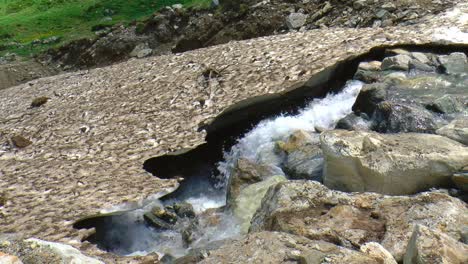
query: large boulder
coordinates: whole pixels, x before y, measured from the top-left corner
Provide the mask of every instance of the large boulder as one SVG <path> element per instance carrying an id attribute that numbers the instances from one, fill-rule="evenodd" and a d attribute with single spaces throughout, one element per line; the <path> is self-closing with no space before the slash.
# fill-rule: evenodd
<path id="1" fill-rule="evenodd" d="M 404 54 L 400 54 L 395 56 L 385 58 L 382 62 L 381 69 L 384 70 L 399 70 L 408 71 L 409 69 L 409 64 L 411 60 L 411 56 Z"/>
<path id="2" fill-rule="evenodd" d="M 448 55 L 441 55 L 437 58 L 447 74 L 464 74 L 468 73 L 468 64 L 467 57 L 464 53 L 460 52 L 455 52 Z"/>
<path id="3" fill-rule="evenodd" d="M 240 220 L 241 230 L 242 233 L 247 233 L 250 226 L 250 222 L 253 216 L 261 204 L 261 202 L 265 194 L 270 187 L 280 182 L 286 181 L 285 177 L 281 175 L 269 177 L 269 178 L 260 182 L 249 185 L 242 189 L 239 194 L 236 198 L 234 204 L 230 205 L 235 216 Z"/>
<path id="4" fill-rule="evenodd" d="M 356 264 L 367 263 L 365 264 L 391 263 L 386 262 L 384 257 L 369 254 L 341 247 L 328 242 L 311 240 L 296 235 L 278 232 L 259 232 L 250 234 L 244 238 L 235 242 L 226 244 L 218 249 L 210 252 L 208 256 L 200 263 L 298 263 L 311 264 L 322 263 L 339 264 L 343 263 Z"/>
<path id="5" fill-rule="evenodd" d="M 450 114 L 454 113 L 461 112 L 465 109 L 462 103 L 458 98 L 453 95 L 448 95 L 448 94 L 434 100 L 434 101 L 425 106 L 427 107 L 426 108 L 435 112 L 443 114 Z"/>
<path id="6" fill-rule="evenodd" d="M 416 225 L 412 236 L 408 245 L 407 251 L 404 257 L 403 264 L 433 264 L 444 263 L 457 264 L 468 263 L 468 245 L 460 242 L 438 231 L 430 229 L 424 226 Z"/>
<path id="7" fill-rule="evenodd" d="M 393 195 L 412 194 L 435 187 L 450 186 L 451 182 L 450 177 L 455 173 L 468 164 L 468 148 L 453 140 L 437 135 L 411 133 L 395 134 L 380 134 L 373 132 L 335 130 L 322 133 L 321 138 L 322 149 L 325 155 L 324 184 L 330 188 L 339 190 L 352 192 L 357 191 L 362 192 L 367 191 Z"/>
<path id="8" fill-rule="evenodd" d="M 273 231 L 282 231 L 315 240 L 322 240 L 350 248 L 358 248 L 369 242 L 379 242 L 398 262 L 402 260 L 415 225 L 419 224 L 444 233 L 456 240 L 462 239 L 463 229 L 468 220 L 468 210 L 463 202 L 444 193 L 435 191 L 423 193 L 413 196 L 387 196 L 375 193 L 347 193 L 330 190 L 320 183 L 312 181 L 287 181 L 269 189 L 263 200 L 262 205 L 253 218 L 250 231 L 255 232 L 264 230 Z"/>
<path id="9" fill-rule="evenodd" d="M 414 132 L 423 133 L 434 133 L 439 127 L 434 114 L 421 106 L 397 102 L 384 101 L 378 104 L 373 118 L 373 122 L 372 126 L 373 130 L 384 133 Z"/>
<path id="10" fill-rule="evenodd" d="M 378 104 L 384 101 L 387 97 L 387 93 L 386 89 L 388 85 L 384 83 L 374 83 L 372 84 L 367 84 L 363 86 L 352 108 L 353 112 L 358 114 L 362 113 L 366 113 L 368 116 L 372 116 Z"/>
<path id="11" fill-rule="evenodd" d="M 457 118 L 447 125 L 442 127 L 435 132 L 439 135 L 441 135 L 457 141 L 466 145 L 468 145 L 468 116 L 465 116 Z"/>
<path id="12" fill-rule="evenodd" d="M 297 130 L 285 141 L 280 141 L 276 143 L 277 150 L 284 154 L 284 160 L 282 168 L 289 178 L 298 179 L 302 179 L 321 180 L 323 165 L 323 154 L 320 147 L 319 135 L 310 133 L 302 130 Z"/>

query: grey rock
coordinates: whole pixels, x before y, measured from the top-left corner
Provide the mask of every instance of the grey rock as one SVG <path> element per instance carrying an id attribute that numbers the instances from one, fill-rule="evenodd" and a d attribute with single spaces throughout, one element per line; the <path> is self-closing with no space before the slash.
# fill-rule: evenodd
<path id="1" fill-rule="evenodd" d="M 298 29 L 300 28 L 306 23 L 307 15 L 306 15 L 302 13 L 291 13 L 286 19 L 286 25 L 287 25 L 289 29 Z"/>
<path id="2" fill-rule="evenodd" d="M 337 129 L 356 130 L 362 130 L 366 131 L 370 130 L 370 125 L 371 125 L 370 121 L 364 118 L 353 113 L 352 113 L 338 121 L 338 122 L 336 126 Z"/>
<path id="3" fill-rule="evenodd" d="M 372 84 L 367 84 L 363 86 L 352 108 L 353 111 L 358 114 L 362 113 L 366 113 L 368 116 L 372 116 L 378 104 L 386 100 L 387 96 L 387 89 L 386 91 L 388 85 L 384 83 L 374 83 Z"/>
<path id="4" fill-rule="evenodd" d="M 357 0 L 353 2 L 353 8 L 357 10 L 361 10 L 362 8 L 366 6 L 367 2 L 367 0 Z"/>
<path id="5" fill-rule="evenodd" d="M 400 70 L 407 71 L 409 68 L 409 62 L 411 61 L 411 57 L 407 55 L 401 54 L 403 55 L 398 55 L 390 57 L 385 58 L 382 62 L 382 70 Z"/>
<path id="6" fill-rule="evenodd" d="M 438 60 L 444 69 L 447 74 L 468 74 L 468 66 L 467 57 L 464 53 L 460 52 L 456 52 L 448 55 L 439 55 Z"/>
<path id="7" fill-rule="evenodd" d="M 463 116 L 453 120 L 452 122 L 447 125 L 442 127 L 435 132 L 439 135 L 440 135 L 444 136 L 459 142 L 463 144 L 468 145 L 468 118 L 467 116 Z"/>
<path id="8" fill-rule="evenodd" d="M 436 68 L 427 64 L 423 63 L 418 60 L 411 60 L 409 63 L 409 69 L 412 69 L 420 71 L 429 72 L 435 72 L 436 70 Z"/>
<path id="9" fill-rule="evenodd" d="M 368 191 L 393 195 L 412 194 L 433 188 L 450 186 L 452 175 L 468 164 L 468 148 L 453 140 L 437 135 L 411 133 L 389 134 L 380 134 L 373 132 L 336 130 L 322 133 L 321 138 L 321 145 L 325 156 L 324 183 L 327 187 L 344 191 L 355 192 L 364 192 Z"/>
<path id="10" fill-rule="evenodd" d="M 438 122 L 436 122 L 436 118 L 433 113 L 422 107 L 417 105 L 413 105 L 402 103 L 394 103 L 389 101 L 385 101 L 378 104 L 374 115 L 372 118 L 372 130 L 383 133 L 415 132 L 420 133 L 434 133 L 439 127 Z"/>
<path id="11" fill-rule="evenodd" d="M 426 108 L 435 112 L 445 114 L 449 114 L 461 112 L 465 109 L 462 103 L 453 95 L 445 95 L 439 98 L 438 98 L 433 102 L 427 105 Z"/>
<path id="12" fill-rule="evenodd" d="M 183 203 L 177 203 L 173 205 L 176 214 L 180 217 L 184 217 L 193 218 L 195 217 L 195 212 L 193 207 L 192 204 L 185 202 L 181 202 Z"/>
<path id="13" fill-rule="evenodd" d="M 288 138 L 286 142 L 281 141 L 277 143 L 277 150 L 284 152 L 285 160 L 283 170 L 287 173 L 290 178 L 297 179 L 308 179 L 321 181 L 323 165 L 323 155 L 320 146 L 319 138 L 318 134 L 311 134 L 305 131 L 300 130 L 296 131 Z"/>

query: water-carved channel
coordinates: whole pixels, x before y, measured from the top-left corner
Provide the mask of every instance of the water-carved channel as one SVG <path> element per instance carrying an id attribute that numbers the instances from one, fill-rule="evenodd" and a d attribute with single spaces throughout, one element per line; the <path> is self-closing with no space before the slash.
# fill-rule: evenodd
<path id="1" fill-rule="evenodd" d="M 466 107 L 468 80 L 464 66 L 457 63 L 467 51 L 467 46 L 403 46 L 376 48 L 365 54 L 339 63 L 314 76 L 307 82 L 283 94 L 256 98 L 242 102 L 223 113 L 210 125 L 203 128 L 208 132 L 207 143 L 195 149 L 153 158 L 144 162 L 144 168 L 159 178 L 183 178 L 180 187 L 173 192 L 150 202 L 145 207 L 130 211 L 85 219 L 76 223 L 74 228 L 95 228 L 96 232 L 86 239 L 107 251 L 122 255 L 144 255 L 155 251 L 169 259 L 197 253 L 197 249 L 215 248 L 248 231 L 250 220 L 258 207 L 264 194 L 270 186 L 288 179 L 305 179 L 321 181 L 323 158 L 320 151 L 319 140 L 321 131 L 337 128 L 374 130 L 383 133 L 414 132 L 434 133 L 434 127 L 427 127 L 427 119 L 435 127 L 444 125 L 461 115 L 467 115 Z M 385 88 L 385 95 L 373 94 L 378 100 L 392 102 L 398 106 L 391 117 L 383 109 L 358 108 L 356 101 L 362 88 L 377 84 Z M 399 56 L 410 61 L 393 61 L 393 65 L 385 65 L 384 58 Z M 304 151 L 293 154 L 299 143 L 305 140 L 307 146 L 313 146 Z M 436 101 L 443 95 L 453 96 L 458 101 Z M 408 107 L 404 115 L 397 113 L 401 107 Z M 456 54 L 451 57 L 439 57 L 440 54 Z M 420 108 L 412 109 L 419 104 Z"/>

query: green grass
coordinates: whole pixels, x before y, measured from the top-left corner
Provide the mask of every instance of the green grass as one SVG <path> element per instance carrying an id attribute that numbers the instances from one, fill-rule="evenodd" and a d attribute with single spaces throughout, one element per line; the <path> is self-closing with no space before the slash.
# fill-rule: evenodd
<path id="1" fill-rule="evenodd" d="M 107 24 L 112 25 L 121 22 L 130 22 L 136 20 L 143 20 L 162 7 L 179 3 L 187 7 L 204 8 L 209 6 L 210 0 L 0 0 L 0 57 L 9 51 L 24 56 L 30 56 L 49 48 L 76 39 L 95 36 L 91 29 L 95 25 Z M 31 41 L 46 39 L 53 36 L 61 37 L 60 43 L 50 44 L 31 45 Z M 24 46 L 18 47 L 10 44 L 16 41 Z M 104 17 L 112 16 L 112 21 L 104 21 Z M 112 10 L 112 15 L 107 11 Z"/>

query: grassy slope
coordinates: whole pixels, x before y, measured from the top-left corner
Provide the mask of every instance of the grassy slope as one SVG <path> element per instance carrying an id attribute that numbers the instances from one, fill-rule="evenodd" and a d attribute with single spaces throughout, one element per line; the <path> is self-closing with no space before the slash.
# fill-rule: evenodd
<path id="1" fill-rule="evenodd" d="M 45 45 L 30 45 L 33 40 L 50 38 L 52 36 L 57 36 L 61 37 L 61 43 L 75 39 L 84 37 L 93 36 L 91 29 L 92 26 L 103 24 L 113 24 L 121 22 L 129 22 L 133 20 L 141 20 L 150 15 L 159 8 L 177 3 L 182 3 L 186 7 L 192 6 L 199 7 L 205 7 L 209 5 L 210 0 L 0 0 L 0 56 L 8 52 L 13 52 L 22 55 L 31 55 L 55 45 L 60 45 L 60 43 Z M 19 42 L 23 46 L 16 47 L 8 44 L 14 42 Z M 108 16 L 112 16 L 112 21 L 105 22 L 103 19 Z M 109 15 L 108 10 L 112 10 L 113 14 Z"/>

